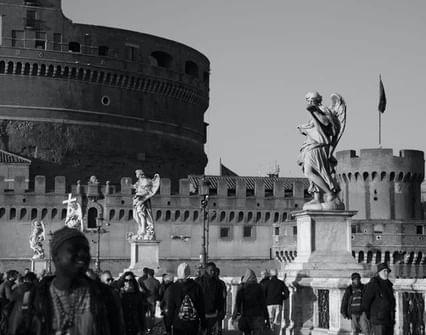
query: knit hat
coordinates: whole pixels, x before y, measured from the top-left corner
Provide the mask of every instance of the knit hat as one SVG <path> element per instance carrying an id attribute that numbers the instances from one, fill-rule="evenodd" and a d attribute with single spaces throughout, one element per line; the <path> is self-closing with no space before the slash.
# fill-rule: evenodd
<path id="1" fill-rule="evenodd" d="M 70 228 L 66 226 L 54 232 L 51 240 L 50 245 L 51 254 L 54 255 L 56 254 L 59 248 L 64 242 L 73 238 L 79 237 L 84 239 L 89 247 L 89 243 L 85 235 L 80 231 L 76 229 L 74 229 Z"/>
<path id="2" fill-rule="evenodd" d="M 351 278 L 351 280 L 355 280 L 353 279 L 357 278 L 361 279 L 361 275 L 360 274 L 355 272 L 356 273 L 352 273 Z"/>
<path id="3" fill-rule="evenodd" d="M 389 273 L 390 271 L 391 273 L 391 269 L 388 267 L 387 263 L 381 263 L 377 265 L 377 273 L 381 272 L 382 270 L 387 269 Z"/>
<path id="4" fill-rule="evenodd" d="M 177 269 L 177 278 L 180 279 L 186 279 L 190 277 L 191 273 L 190 266 L 186 263 L 180 263 Z"/>
<path id="5" fill-rule="evenodd" d="M 251 282 L 257 282 L 257 279 L 255 274 L 253 270 L 249 269 L 247 269 L 242 279 L 243 284 L 244 283 Z"/>

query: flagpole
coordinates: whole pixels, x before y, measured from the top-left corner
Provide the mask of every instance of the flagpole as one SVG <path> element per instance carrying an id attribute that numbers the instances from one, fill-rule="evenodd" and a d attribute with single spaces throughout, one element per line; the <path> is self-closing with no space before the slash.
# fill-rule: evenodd
<path id="1" fill-rule="evenodd" d="M 379 115 L 379 147 L 381 147 L 381 113 L 382 112 L 378 111 Z"/>

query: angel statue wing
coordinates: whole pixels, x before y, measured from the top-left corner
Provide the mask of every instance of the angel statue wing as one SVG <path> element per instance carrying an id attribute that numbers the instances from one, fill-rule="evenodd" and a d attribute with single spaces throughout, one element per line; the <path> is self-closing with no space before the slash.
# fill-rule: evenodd
<path id="1" fill-rule="evenodd" d="M 330 154 L 330 157 L 333 153 L 342 136 L 346 126 L 346 104 L 343 98 L 340 94 L 334 93 L 330 95 L 331 102 L 331 106 L 330 104 L 329 109 L 333 116 L 337 131 L 334 137 Z"/>

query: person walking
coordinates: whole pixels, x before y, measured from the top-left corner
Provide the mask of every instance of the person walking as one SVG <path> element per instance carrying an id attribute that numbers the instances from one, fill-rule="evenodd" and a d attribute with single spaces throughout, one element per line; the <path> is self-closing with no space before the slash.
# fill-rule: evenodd
<path id="1" fill-rule="evenodd" d="M 396 304 L 393 289 L 393 285 L 388 278 L 391 271 L 386 263 L 382 263 L 377 266 L 377 275 L 372 278 L 366 287 L 362 299 L 361 309 L 366 312 L 367 317 L 371 323 L 372 334 L 377 335 L 394 335 L 395 313 L 395 308 Z"/>
<path id="2" fill-rule="evenodd" d="M 160 307 L 161 313 L 163 317 L 163 321 L 165 328 L 166 329 L 170 329 L 171 324 L 171 320 L 168 319 L 167 312 L 168 308 L 167 305 L 167 301 L 168 295 L 170 291 L 169 289 L 173 284 L 174 286 L 174 276 L 171 274 L 167 273 L 162 276 L 162 281 L 160 285 L 159 294 Z"/>
<path id="3" fill-rule="evenodd" d="M 366 316 L 366 313 L 362 311 L 362 298 L 365 291 L 365 285 L 361 283 L 361 275 L 358 273 L 352 273 L 351 278 L 352 284 L 347 287 L 344 294 L 341 305 L 341 313 L 344 318 L 351 320 L 352 330 L 354 335 L 361 333 L 365 335 L 370 335 L 370 329 L 369 322 Z"/>
<path id="4" fill-rule="evenodd" d="M 197 335 L 200 329 L 204 332 L 206 329 L 206 323 L 203 292 L 199 284 L 190 278 L 191 273 L 189 265 L 185 263 L 181 263 L 178 267 L 177 272 L 177 281 L 167 289 L 167 313 L 167 318 L 171 321 L 167 328 L 167 332 L 176 335 Z"/>
<path id="5" fill-rule="evenodd" d="M 232 320 L 234 323 L 238 318 L 238 328 L 245 334 L 258 335 L 262 335 L 269 326 L 269 317 L 266 305 L 264 291 L 261 285 L 257 283 L 257 279 L 255 274 L 251 269 L 247 269 L 245 274 L 243 277 L 241 286 L 237 293 Z"/>
<path id="6" fill-rule="evenodd" d="M 269 272 L 265 269 L 260 272 L 260 282 L 259 282 L 262 286 L 264 288 L 266 283 L 269 281 Z"/>
<path id="7" fill-rule="evenodd" d="M 215 269 L 215 277 L 217 281 L 218 281 L 221 288 L 222 294 L 223 308 L 218 316 L 218 335 L 222 335 L 223 331 L 223 321 L 226 315 L 226 308 L 227 292 L 227 288 L 226 283 L 222 280 L 220 278 L 220 270 L 217 266 Z"/>
<path id="8" fill-rule="evenodd" d="M 153 269 L 147 268 L 143 268 L 143 277 L 139 278 L 138 282 L 142 291 L 147 299 L 148 307 L 146 318 L 147 324 L 147 328 L 149 329 L 153 328 L 155 315 L 156 303 L 159 299 L 159 295 L 160 283 L 154 276 L 155 273 Z"/>
<path id="9" fill-rule="evenodd" d="M 109 287 L 99 282 L 91 280 L 85 274 L 90 264 L 90 248 L 88 240 L 83 233 L 78 230 L 65 227 L 54 232 L 50 244 L 51 255 L 56 271 L 54 276 L 46 276 L 36 287 L 30 309 L 32 316 L 31 328 L 26 329 L 26 334 L 44 335 L 59 334 L 80 334 L 105 335 L 124 334 L 124 325 L 121 316 L 121 307 L 116 302 Z"/>
<path id="10" fill-rule="evenodd" d="M 224 313 L 223 311 L 224 307 L 224 302 L 223 287 L 219 281 L 216 275 L 216 265 L 212 262 L 206 264 L 205 273 L 200 277 L 195 280 L 201 287 L 203 292 L 205 308 L 207 329 L 207 335 L 217 335 L 219 329 L 218 325 L 220 318 Z"/>
<path id="11" fill-rule="evenodd" d="M 134 275 L 132 271 L 126 271 L 123 276 L 123 285 L 120 292 L 121 304 L 123 312 L 126 335 L 142 335 L 146 328 L 145 313 L 146 315 L 147 304 L 143 294 L 140 290 Z"/>
<path id="12" fill-rule="evenodd" d="M 270 272 L 270 276 L 269 280 L 264 285 L 265 297 L 269 318 L 271 329 L 278 328 L 281 323 L 281 318 L 283 301 L 289 297 L 289 291 L 287 287 L 283 281 L 278 279 L 276 269 L 272 269 Z"/>
<path id="13" fill-rule="evenodd" d="M 16 282 L 18 278 L 19 273 L 15 270 L 10 270 L 6 272 L 6 279 L 0 286 L 0 335 L 6 335 L 8 331 L 9 313 L 10 315 L 12 304 L 14 291 L 17 286 Z"/>

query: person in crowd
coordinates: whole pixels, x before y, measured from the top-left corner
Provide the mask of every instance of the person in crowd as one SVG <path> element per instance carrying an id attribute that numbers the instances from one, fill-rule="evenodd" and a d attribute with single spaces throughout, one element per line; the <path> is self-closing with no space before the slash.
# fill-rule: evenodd
<path id="1" fill-rule="evenodd" d="M 12 306 L 10 317 L 11 322 L 9 322 L 9 335 L 26 335 L 26 330 L 31 328 L 31 324 L 32 316 L 30 310 L 30 303 L 34 293 L 35 287 L 38 282 L 36 274 L 32 272 L 27 272 L 23 277 L 23 284 L 19 286 L 15 289 L 13 293 Z"/>
<path id="2" fill-rule="evenodd" d="M 260 282 L 259 282 L 262 286 L 263 288 L 268 281 L 269 279 L 269 274 L 267 270 L 265 269 L 260 272 Z"/>
<path id="3" fill-rule="evenodd" d="M 113 286 L 112 285 L 114 281 L 114 280 L 110 271 L 108 270 L 106 270 L 102 272 L 100 276 L 100 281 L 105 284 L 109 286 Z"/>
<path id="4" fill-rule="evenodd" d="M 13 298 L 13 292 L 17 286 L 16 282 L 18 277 L 18 271 L 14 270 L 10 270 L 6 272 L 6 278 L 4 282 L 0 286 L 0 334 L 7 334 L 8 327 L 9 315 L 11 310 Z"/>
<path id="5" fill-rule="evenodd" d="M 29 268 L 25 268 L 23 271 L 23 275 L 24 277 L 27 273 L 31 272 Z"/>
<path id="6" fill-rule="evenodd" d="M 270 269 L 270 277 L 268 281 L 266 281 L 264 285 L 265 297 L 269 318 L 270 325 L 272 329 L 279 326 L 281 318 L 283 301 L 289 297 L 289 291 L 287 287 L 283 281 L 278 279 L 276 269 Z"/>
<path id="7" fill-rule="evenodd" d="M 96 281 L 100 281 L 100 279 L 98 275 L 94 270 L 89 268 L 86 272 L 86 276 L 91 279 Z"/>
<path id="8" fill-rule="evenodd" d="M 394 331 L 395 317 L 395 308 L 396 304 L 393 289 L 393 285 L 388 278 L 391 271 L 387 264 L 388 263 L 380 263 L 377 267 L 377 275 L 370 280 L 365 289 L 362 299 L 361 310 L 366 312 L 366 316 L 370 320 L 372 333 L 375 335 L 393 335 Z"/>
<path id="9" fill-rule="evenodd" d="M 206 324 L 203 293 L 200 285 L 190 278 L 191 273 L 189 265 L 185 263 L 181 263 L 177 269 L 177 281 L 167 289 L 166 299 L 167 298 L 166 306 L 167 304 L 167 318 L 171 321 L 166 330 L 174 335 L 197 335 L 200 330 L 204 332 L 206 328 Z"/>
<path id="10" fill-rule="evenodd" d="M 266 304 L 264 291 L 262 287 L 257 281 L 256 275 L 251 269 L 247 269 L 242 281 L 242 285 L 237 293 L 232 320 L 234 323 L 239 318 L 238 327 L 244 334 L 259 335 L 263 334 L 269 326 L 269 317 Z"/>
<path id="11" fill-rule="evenodd" d="M 153 327 L 154 323 L 156 303 L 159 299 L 159 293 L 160 283 L 154 276 L 155 273 L 153 269 L 147 268 L 143 268 L 143 276 L 139 279 L 139 283 L 140 287 L 146 298 L 148 303 L 147 318 L 147 328 L 150 329 Z"/>
<path id="12" fill-rule="evenodd" d="M 26 334 L 46 335 L 57 334 L 80 334 L 103 335 L 124 334 L 124 325 L 122 318 L 121 306 L 117 305 L 110 288 L 100 282 L 92 280 L 85 275 L 90 263 L 90 247 L 87 238 L 79 230 L 63 227 L 53 233 L 50 243 L 50 250 L 56 271 L 54 276 L 47 276 L 36 286 L 30 309 L 32 316 L 31 328 L 26 330 Z"/>
<path id="13" fill-rule="evenodd" d="M 224 281 L 220 279 L 220 270 L 217 266 L 215 269 L 215 277 L 218 281 L 221 288 L 222 294 L 223 304 L 223 308 L 218 316 L 218 335 L 221 335 L 223 331 L 223 321 L 225 317 L 226 313 L 226 305 L 227 291 L 227 287 Z"/>
<path id="14" fill-rule="evenodd" d="M 344 294 L 341 305 L 341 313 L 344 318 L 351 320 L 353 334 L 357 335 L 361 332 L 365 335 L 369 335 L 370 331 L 369 322 L 366 316 L 365 312 L 362 311 L 362 298 L 365 291 L 365 285 L 361 283 L 361 275 L 358 273 L 352 273 L 351 278 L 352 284 L 347 287 Z"/>
<path id="15" fill-rule="evenodd" d="M 220 318 L 223 314 L 224 305 L 223 296 L 223 288 L 220 283 L 216 275 L 216 268 L 215 263 L 211 262 L 206 264 L 205 273 L 200 277 L 195 280 L 201 287 L 203 292 L 205 308 L 205 313 L 207 329 L 207 335 L 213 334 L 217 334 L 218 330 L 218 323 Z"/>
<path id="16" fill-rule="evenodd" d="M 123 278 L 123 285 L 121 289 L 121 301 L 123 312 L 126 332 L 124 333 L 127 335 L 141 335 L 145 331 L 146 327 L 145 315 L 147 306 L 145 298 L 143 293 L 139 290 L 139 286 L 133 273 L 129 271 L 124 273 Z"/>

